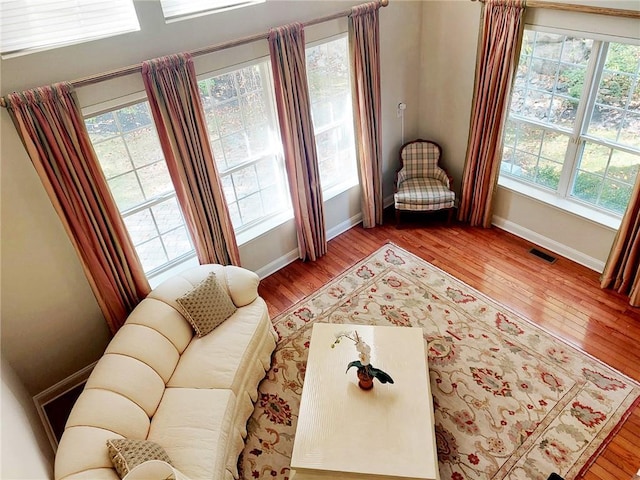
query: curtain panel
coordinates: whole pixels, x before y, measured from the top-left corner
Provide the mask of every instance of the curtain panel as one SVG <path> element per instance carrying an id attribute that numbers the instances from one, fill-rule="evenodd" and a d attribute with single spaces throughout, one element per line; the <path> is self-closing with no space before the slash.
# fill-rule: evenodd
<path id="1" fill-rule="evenodd" d="M 34 166 L 55 209 L 80 259 L 86 276 L 112 333 L 116 332 L 124 322 L 131 311 L 151 290 L 123 221 L 116 206 L 86 130 L 74 89 L 68 82 L 22 92 L 10 94 L 5 99 L 10 115 Z"/>
<path id="2" fill-rule="evenodd" d="M 508 111 L 510 92 L 517 65 L 524 24 L 525 0 L 486 0 L 483 9 L 484 16 L 475 77 L 474 97 L 468 145 L 462 183 L 461 199 L 458 218 L 475 226 L 490 227 L 492 218 L 492 206 L 502 153 L 502 134 Z"/>
<path id="3" fill-rule="evenodd" d="M 354 103 L 354 118 L 358 163 L 362 197 L 363 227 L 370 228 L 383 223 L 382 172 L 381 135 L 381 108 L 379 22 L 379 1 L 352 7 L 349 23 L 349 40 L 352 69 L 352 84 Z"/>
<path id="4" fill-rule="evenodd" d="M 631 306 L 640 307 L 640 175 L 638 175 L 632 196 L 615 239 L 601 279 L 601 287 L 614 289 L 619 293 L 629 296 Z"/>
<path id="5" fill-rule="evenodd" d="M 142 62 L 142 76 L 165 158 L 187 226 L 190 232 L 200 264 L 214 263 L 240 265 L 240 258 L 235 235 L 212 151 L 210 146 L 204 113 L 200 98 L 193 61 L 189 54 L 178 54 Z"/>
<path id="6" fill-rule="evenodd" d="M 301 259 L 314 261 L 326 253 L 327 247 L 324 220 L 323 202 L 307 82 L 304 34 L 303 27 L 299 22 L 270 30 L 268 38 L 279 123 L 297 233 L 299 254 Z"/>

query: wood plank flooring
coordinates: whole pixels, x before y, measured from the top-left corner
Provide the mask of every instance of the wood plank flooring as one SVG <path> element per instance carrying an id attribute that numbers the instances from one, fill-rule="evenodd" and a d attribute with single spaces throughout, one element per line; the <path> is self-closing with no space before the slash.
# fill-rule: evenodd
<path id="1" fill-rule="evenodd" d="M 625 296 L 600 289 L 598 273 L 561 257 L 552 265 L 528 253 L 532 244 L 497 228 L 487 229 L 474 228 L 454 223 L 446 225 L 436 217 L 426 217 L 396 229 L 390 217 L 384 226 L 366 230 L 357 226 L 330 241 L 327 255 L 316 262 L 295 262 L 261 281 L 260 292 L 267 303 L 273 318 L 388 242 L 392 242 L 442 269 L 579 348 L 640 382 L 640 309 L 630 307 Z M 584 477 L 583 480 L 632 480 L 640 467 L 640 408 L 636 408 Z"/>

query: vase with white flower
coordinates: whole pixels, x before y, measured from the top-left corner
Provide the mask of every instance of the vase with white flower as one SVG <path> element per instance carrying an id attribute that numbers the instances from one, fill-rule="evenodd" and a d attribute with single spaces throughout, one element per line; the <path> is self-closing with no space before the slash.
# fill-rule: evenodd
<path id="1" fill-rule="evenodd" d="M 376 378 L 382 383 L 394 383 L 392 377 L 383 371 L 370 364 L 371 347 L 359 336 L 357 331 L 352 332 L 345 332 L 336 334 L 336 338 L 331 347 L 332 348 L 339 344 L 342 338 L 346 338 L 353 341 L 358 352 L 359 360 L 350 362 L 347 367 L 347 372 L 352 367 L 357 367 L 357 375 L 359 380 L 358 384 L 361 389 L 370 390 L 373 386 L 373 379 Z"/>

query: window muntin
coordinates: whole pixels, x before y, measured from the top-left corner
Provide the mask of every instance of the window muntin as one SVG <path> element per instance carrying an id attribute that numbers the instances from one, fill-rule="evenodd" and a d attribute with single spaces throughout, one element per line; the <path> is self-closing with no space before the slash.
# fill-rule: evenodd
<path id="1" fill-rule="evenodd" d="M 639 79 L 640 57 L 640 46 L 616 43 L 607 43 L 606 59 L 597 91 L 594 108 L 587 132 L 589 136 L 640 149 L 640 85 Z"/>
<path id="2" fill-rule="evenodd" d="M 62 0 L 54 2 L 47 0 L 3 0 L 0 4 L 1 53 L 4 58 L 49 48 L 54 48 L 140 30 L 133 0 Z"/>
<path id="3" fill-rule="evenodd" d="M 315 45 L 306 48 L 306 64 L 310 98 L 321 184 L 324 194 L 331 190 L 342 191 L 357 184 L 358 180 L 355 147 L 351 87 L 351 78 L 347 36 L 342 37 Z"/>
<path id="4" fill-rule="evenodd" d="M 239 233 L 266 222 L 280 215 L 291 216 L 291 206 L 276 120 L 275 107 L 270 69 L 267 60 L 199 81 L 199 86 L 213 152 L 235 231 Z"/>
<path id="5" fill-rule="evenodd" d="M 584 78 L 594 41 L 558 34 L 525 30 L 523 37 L 520 59 L 513 90 L 510 113 L 514 116 L 525 118 L 559 127 L 570 133 L 575 121 L 576 109 L 582 86 L 580 79 Z"/>
<path id="6" fill-rule="evenodd" d="M 559 185 L 560 174 L 562 169 L 562 163 L 557 161 L 558 158 L 563 159 L 570 139 L 570 135 L 539 125 L 511 119 L 507 122 L 504 138 L 504 147 L 501 168 L 501 172 L 535 184 L 556 190 Z"/>
<path id="7" fill-rule="evenodd" d="M 600 41 L 554 33 L 526 30 L 511 101 L 509 116 L 505 126 L 501 174 L 553 191 L 559 197 L 581 202 L 597 209 L 603 209 L 618 216 L 623 214 L 628 204 L 640 161 L 640 144 L 636 132 L 640 131 L 640 88 L 638 79 L 640 66 L 640 46 Z"/>
<path id="8" fill-rule="evenodd" d="M 179 206 L 148 105 L 146 101 L 87 118 L 85 123 L 98 158 L 112 193 L 147 276 L 152 277 L 194 256 L 195 252 Z"/>

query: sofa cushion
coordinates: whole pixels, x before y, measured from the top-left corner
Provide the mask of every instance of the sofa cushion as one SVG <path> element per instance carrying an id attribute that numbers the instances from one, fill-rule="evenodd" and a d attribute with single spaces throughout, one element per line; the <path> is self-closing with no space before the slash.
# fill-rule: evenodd
<path id="1" fill-rule="evenodd" d="M 140 360 L 125 355 L 105 353 L 94 368 L 85 385 L 85 389 L 99 389 L 112 391 L 117 393 L 137 404 L 144 411 L 148 417 L 152 417 L 164 393 L 165 383 L 161 376 L 151 367 Z"/>
<path id="2" fill-rule="evenodd" d="M 117 436 L 111 430 L 83 425 L 67 427 L 59 443 L 55 463 L 54 474 L 56 479 L 74 478 L 88 478 L 118 480 L 118 477 L 109 458 L 106 446 L 106 441 Z M 61 452 L 66 453 L 61 456 Z"/>
<path id="3" fill-rule="evenodd" d="M 163 480 L 189 480 L 188 477 L 167 462 L 159 460 L 149 460 L 133 468 L 122 480 L 150 480 L 154 479 Z"/>
<path id="4" fill-rule="evenodd" d="M 231 437 L 234 433 L 232 421 L 235 408 L 235 396 L 230 390 L 212 389 L 168 388 L 152 420 L 148 439 L 161 444 L 172 460 L 172 465 L 189 477 L 195 479 L 217 479 L 225 477 L 227 454 Z"/>
<path id="5" fill-rule="evenodd" d="M 160 460 L 164 462 L 171 463 L 170 459 L 162 447 L 156 443 L 151 441 L 130 439 L 125 438 L 123 439 L 109 439 L 106 443 L 106 447 L 110 458 L 119 476 L 123 478 L 135 467 L 149 460 Z"/>
<path id="6" fill-rule="evenodd" d="M 128 438 L 145 439 L 148 434 L 150 423 L 149 417 L 139 405 L 118 393 L 100 388 L 85 388 L 75 404 L 67 420 L 66 428 L 78 426 L 90 426 L 110 431 L 118 435 Z"/>
<path id="7" fill-rule="evenodd" d="M 118 354 L 137 359 L 149 366 L 166 382 L 173 373 L 180 356 L 176 347 L 168 338 L 158 331 L 146 325 L 141 325 L 133 323 L 125 323 L 118 331 L 107 347 L 105 354 Z"/>
<path id="8" fill-rule="evenodd" d="M 139 303 L 126 320 L 126 324 L 132 324 L 144 326 L 156 331 L 170 341 L 179 353 L 182 353 L 193 337 L 193 329 L 183 316 L 179 310 L 174 297 L 169 304 L 165 299 L 154 298 L 156 290 L 154 290 L 140 303 Z"/>
<path id="9" fill-rule="evenodd" d="M 219 325 L 232 315 L 237 309 L 229 296 L 223 287 L 218 283 L 215 273 L 210 272 L 207 278 L 190 291 L 176 299 L 177 303 L 182 307 L 183 314 L 192 326 L 198 337 L 203 337 L 212 331 Z"/>
<path id="10" fill-rule="evenodd" d="M 264 301 L 260 298 L 250 305 L 243 307 L 231 317 L 207 336 L 194 339 L 183 353 L 173 374 L 166 386 L 171 387 L 196 388 L 231 388 L 237 396 L 241 392 L 248 371 L 256 369 L 260 379 L 264 377 L 264 373 L 270 366 L 270 355 L 275 345 L 273 337 L 273 328 L 269 319 Z M 267 348 L 261 348 L 266 343 Z"/>

